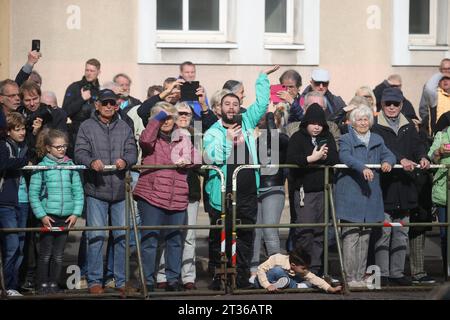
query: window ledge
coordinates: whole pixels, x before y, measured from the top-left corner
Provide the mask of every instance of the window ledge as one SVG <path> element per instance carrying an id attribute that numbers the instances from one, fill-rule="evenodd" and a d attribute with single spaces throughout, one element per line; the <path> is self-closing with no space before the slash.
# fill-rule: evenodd
<path id="1" fill-rule="evenodd" d="M 236 49 L 238 48 L 237 44 L 233 43 L 195 43 L 175 42 L 160 42 L 156 43 L 156 48 L 168 48 L 195 49 Z"/>
<path id="2" fill-rule="evenodd" d="M 276 50 L 305 50 L 305 45 L 301 44 L 265 44 L 264 47 L 265 49 Z"/>
<path id="3" fill-rule="evenodd" d="M 442 45 L 438 46 L 434 45 L 409 45 L 408 48 L 411 51 L 448 51 L 450 48 L 449 46 Z"/>

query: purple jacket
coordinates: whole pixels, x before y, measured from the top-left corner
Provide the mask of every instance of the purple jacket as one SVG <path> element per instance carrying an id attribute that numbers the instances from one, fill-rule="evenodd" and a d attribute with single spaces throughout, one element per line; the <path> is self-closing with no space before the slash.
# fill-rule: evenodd
<path id="1" fill-rule="evenodd" d="M 133 194 L 155 206 L 166 210 L 181 211 L 186 209 L 189 203 L 188 196 L 187 169 L 150 169 L 142 171 L 135 188 Z M 142 159 L 142 165 L 174 165 L 180 158 L 189 159 L 191 163 L 201 164 L 201 159 L 199 154 L 195 149 L 189 137 L 182 134 L 173 134 L 171 139 L 163 136 L 159 133 L 160 123 L 157 119 L 151 119 L 148 123 L 146 128 L 141 134 L 139 142 L 143 152 Z"/>

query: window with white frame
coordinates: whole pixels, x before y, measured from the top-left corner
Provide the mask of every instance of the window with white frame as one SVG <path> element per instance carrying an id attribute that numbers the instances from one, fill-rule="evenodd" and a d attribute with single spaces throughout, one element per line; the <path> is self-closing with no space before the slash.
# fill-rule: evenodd
<path id="1" fill-rule="evenodd" d="M 271 44 L 290 44 L 294 43 L 294 0 L 265 0 L 265 42 Z"/>
<path id="2" fill-rule="evenodd" d="M 227 0 L 157 0 L 156 9 L 157 18 L 156 16 L 157 40 L 160 42 L 182 42 L 191 41 L 224 42 L 226 38 L 227 6 Z"/>
<path id="3" fill-rule="evenodd" d="M 409 43 L 412 45 L 437 45 L 437 25 L 438 9 L 437 0 L 409 0 Z"/>
<path id="4" fill-rule="evenodd" d="M 392 8 L 392 65 L 397 66 L 404 66 L 419 65 L 423 66 L 434 65 L 443 58 L 447 56 L 449 49 L 449 21 L 450 13 L 449 0 L 394 0 L 391 2 Z"/>

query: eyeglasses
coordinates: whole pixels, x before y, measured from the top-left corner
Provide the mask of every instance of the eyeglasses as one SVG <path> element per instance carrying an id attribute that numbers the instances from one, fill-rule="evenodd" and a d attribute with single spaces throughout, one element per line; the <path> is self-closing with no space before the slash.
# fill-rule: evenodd
<path id="1" fill-rule="evenodd" d="M 55 145 L 57 146 L 52 145 L 51 147 L 55 148 L 57 151 L 61 151 L 67 149 L 68 147 L 68 145 L 66 144 L 62 145 Z"/>
<path id="2" fill-rule="evenodd" d="M 399 107 L 401 103 L 402 102 L 393 101 L 386 101 L 384 102 L 385 106 L 389 106 L 394 105 L 392 106 Z"/>
<path id="3" fill-rule="evenodd" d="M 313 81 L 315 85 L 319 87 L 321 85 L 324 87 L 328 87 L 329 83 L 330 82 L 318 81 Z"/>
<path id="4" fill-rule="evenodd" d="M 101 101 L 102 106 L 107 106 L 109 104 L 111 106 L 116 106 L 116 101 L 114 100 L 103 100 L 105 101 Z"/>
<path id="5" fill-rule="evenodd" d="M 19 93 L 16 93 L 14 94 L 5 95 L 3 93 L 2 96 L 5 96 L 9 98 L 12 98 L 18 96 L 16 97 L 20 97 Z"/>
<path id="6" fill-rule="evenodd" d="M 178 112 L 178 115 L 181 116 L 185 116 L 189 117 L 192 116 L 192 113 L 188 112 Z"/>
<path id="7" fill-rule="evenodd" d="M 390 87 L 395 88 L 401 88 L 402 86 L 402 84 L 391 84 Z"/>
<path id="8" fill-rule="evenodd" d="M 363 97 L 367 99 L 372 99 L 374 98 L 370 95 L 364 95 Z"/>

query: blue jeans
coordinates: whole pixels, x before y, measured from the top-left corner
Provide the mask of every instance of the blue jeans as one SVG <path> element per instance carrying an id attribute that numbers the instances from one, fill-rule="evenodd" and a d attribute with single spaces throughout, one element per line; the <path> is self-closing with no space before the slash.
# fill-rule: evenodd
<path id="1" fill-rule="evenodd" d="M 301 282 L 301 280 L 297 277 L 293 277 L 289 275 L 288 271 L 282 268 L 283 267 L 276 266 L 269 270 L 266 274 L 267 278 L 270 283 L 274 283 L 278 280 L 283 277 L 286 277 L 290 279 L 288 288 L 297 288 L 297 283 Z M 257 288 L 262 288 L 262 287 L 259 282 L 258 277 L 256 277 L 254 285 Z"/>
<path id="2" fill-rule="evenodd" d="M 0 233 L 0 237 L 2 245 L 2 253 L 4 277 L 5 285 L 6 289 L 11 289 L 18 290 L 18 277 L 20 264 L 23 257 L 22 251 L 24 240 L 24 233 Z M 22 208 L 16 207 L 17 208 L 9 207 L 0 207 L 0 228 L 9 228 L 26 227 L 27 210 L 24 217 Z"/>
<path id="3" fill-rule="evenodd" d="M 27 225 L 28 216 L 29 208 L 29 203 L 19 203 L 18 225 L 18 228 L 25 228 Z M 20 232 L 19 234 L 18 232 L 19 240 L 20 254 L 18 259 L 17 262 L 17 269 L 19 269 L 22 263 L 24 256 L 24 246 L 26 234 L 26 232 Z"/>
<path id="4" fill-rule="evenodd" d="M 104 279 L 112 279 L 114 275 L 113 271 L 114 269 L 114 257 L 113 242 L 110 235 L 108 239 L 107 248 L 107 262 Z M 129 244 L 131 249 L 136 247 L 136 239 L 133 226 L 133 220 L 131 216 L 131 210 L 130 212 L 129 222 L 130 228 L 130 237 Z M 131 187 L 133 191 L 138 181 L 139 176 L 138 172 L 131 171 L 130 173 L 132 178 Z M 136 201 L 132 200 L 132 205 L 134 206 L 136 218 L 136 222 L 137 226 L 141 226 L 141 220 L 140 216 L 139 211 L 137 207 Z M 138 239 L 140 239 L 140 235 L 138 232 Z"/>
<path id="5" fill-rule="evenodd" d="M 169 284 L 173 284 L 178 282 L 181 271 L 182 249 L 182 233 L 180 229 L 167 229 L 164 234 L 166 243 L 165 256 L 166 265 L 165 266 L 166 279 Z M 137 205 L 141 214 L 142 224 L 144 226 L 177 225 L 181 225 L 186 223 L 186 211 L 171 211 L 156 207 L 143 200 L 139 200 Z M 156 257 L 160 230 L 141 230 L 141 246 L 144 274 L 147 285 L 154 285 L 155 279 L 154 279 L 156 267 Z"/>
<path id="6" fill-rule="evenodd" d="M 94 227 L 99 227 L 108 226 L 108 213 L 111 215 L 111 226 L 125 226 L 125 201 L 111 202 L 103 201 L 89 196 L 86 197 L 87 209 L 87 226 Z M 107 231 L 101 230 L 96 231 L 87 231 L 88 244 L 87 253 L 87 266 L 88 286 L 101 285 L 103 281 L 103 245 L 107 235 Z M 114 277 L 116 281 L 116 287 L 119 288 L 125 286 L 125 230 L 112 230 L 114 241 Z"/>

